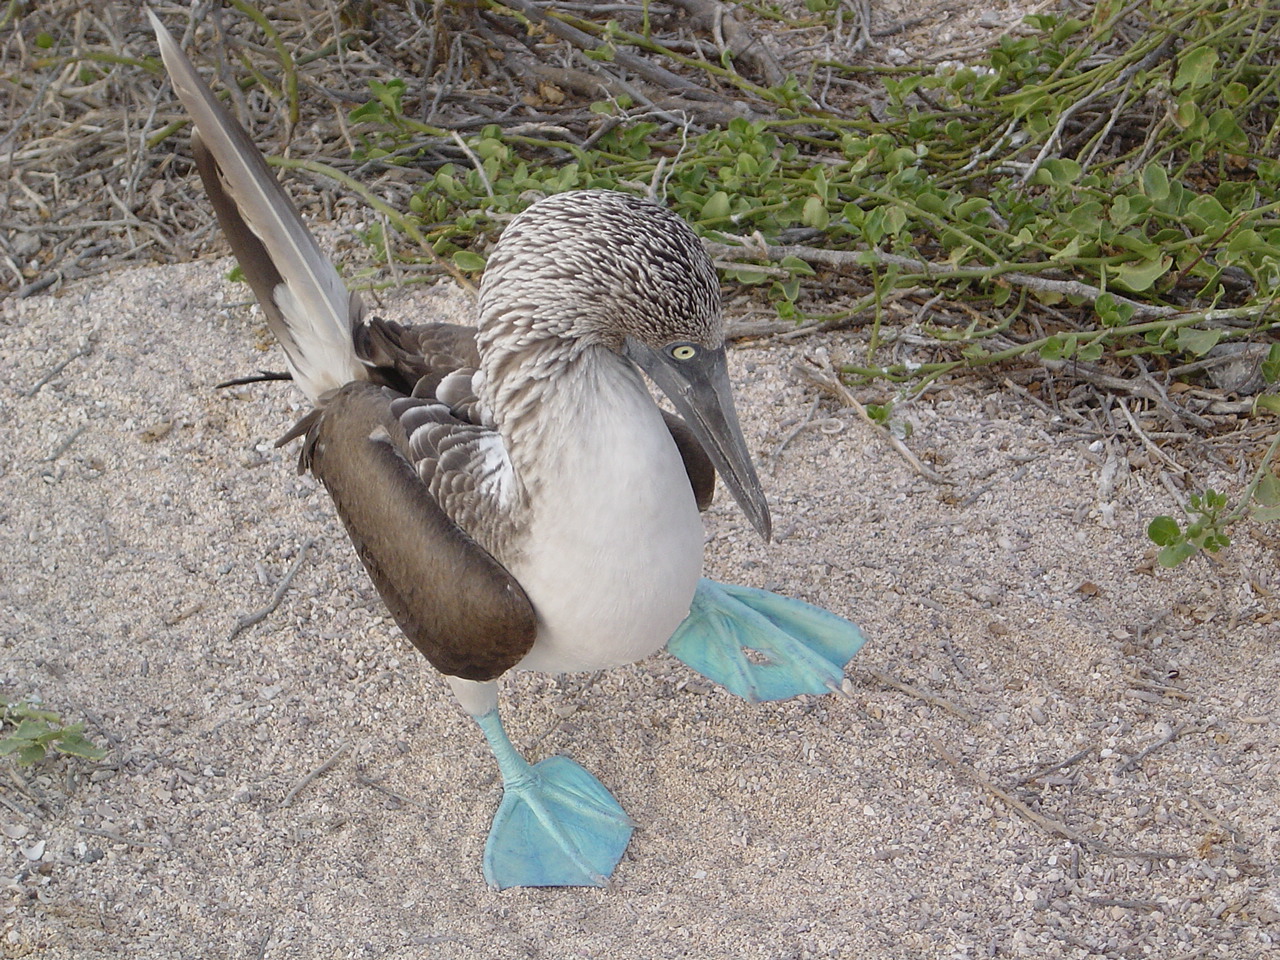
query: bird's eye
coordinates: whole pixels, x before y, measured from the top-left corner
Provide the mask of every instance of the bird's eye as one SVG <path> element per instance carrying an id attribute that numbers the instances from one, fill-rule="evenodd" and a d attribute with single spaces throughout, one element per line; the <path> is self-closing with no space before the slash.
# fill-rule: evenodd
<path id="1" fill-rule="evenodd" d="M 692 359 L 697 353 L 697 349 L 694 345 L 688 344 L 678 344 L 668 348 L 669 355 L 677 360 L 686 361 Z"/>

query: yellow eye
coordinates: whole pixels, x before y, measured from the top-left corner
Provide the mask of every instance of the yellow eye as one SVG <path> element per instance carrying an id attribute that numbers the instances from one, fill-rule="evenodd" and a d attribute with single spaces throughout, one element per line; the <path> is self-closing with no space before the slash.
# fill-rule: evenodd
<path id="1" fill-rule="evenodd" d="M 696 355 L 697 351 L 695 346 L 688 344 L 681 344 L 671 348 L 669 352 L 674 359 L 684 361 L 692 359 Z"/>

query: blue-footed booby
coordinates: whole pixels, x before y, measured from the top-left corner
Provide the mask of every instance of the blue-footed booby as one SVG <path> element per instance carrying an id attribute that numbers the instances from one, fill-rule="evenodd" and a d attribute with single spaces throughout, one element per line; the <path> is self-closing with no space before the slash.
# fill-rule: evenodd
<path id="1" fill-rule="evenodd" d="M 575 761 L 556 755 L 531 766 L 511 745 L 498 719 L 498 678 L 512 668 L 558 673 L 615 667 L 641 660 L 667 645 L 676 656 L 738 695 L 765 700 L 840 689 L 844 665 L 864 642 L 858 629 L 830 612 L 767 592 L 700 579 L 705 540 L 699 513 L 711 500 L 717 471 L 759 534 L 770 537 L 769 509 L 738 422 L 728 380 L 718 278 L 697 237 L 682 219 L 654 202 L 618 192 L 591 190 L 546 196 L 512 219 L 491 254 L 480 286 L 477 328 L 435 323 L 409 327 L 369 316 L 326 258 L 242 127 L 229 116 L 155 15 L 149 13 L 173 87 L 193 119 L 192 153 L 218 219 L 284 353 L 292 378 L 315 406 L 280 442 L 302 438 L 301 463 L 324 484 L 370 577 L 403 633 L 442 674 L 490 743 L 503 777 L 503 796 L 484 850 L 483 874 L 495 887 L 601 885 L 609 877 L 628 844 L 634 824 L 603 785 Z M 668 415 L 653 401 L 641 371 L 660 388 L 681 416 Z"/>

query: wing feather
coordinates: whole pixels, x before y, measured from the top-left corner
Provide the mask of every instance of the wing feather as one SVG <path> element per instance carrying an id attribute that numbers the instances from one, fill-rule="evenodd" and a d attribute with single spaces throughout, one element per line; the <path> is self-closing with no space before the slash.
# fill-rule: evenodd
<path id="1" fill-rule="evenodd" d="M 351 347 L 352 327 L 363 311 L 359 298 L 348 291 L 330 260 L 325 256 L 244 129 L 225 110 L 156 15 L 147 10 L 167 72 L 178 95 L 194 122 L 193 148 L 201 178 L 235 254 L 252 285 L 273 332 L 285 350 L 294 379 L 313 401 L 328 390 L 366 376 Z"/>

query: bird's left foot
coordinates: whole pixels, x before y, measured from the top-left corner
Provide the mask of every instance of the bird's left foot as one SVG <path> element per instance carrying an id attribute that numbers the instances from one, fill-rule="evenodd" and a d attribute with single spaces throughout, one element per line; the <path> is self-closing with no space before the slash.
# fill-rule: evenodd
<path id="1" fill-rule="evenodd" d="M 754 701 L 787 699 L 802 694 L 819 694 L 841 691 L 844 666 L 866 641 L 857 626 L 816 606 L 758 589 L 724 584 L 704 578 L 700 581 L 689 614 L 667 644 L 668 651 L 695 670 L 739 696 Z"/>
<path id="2" fill-rule="evenodd" d="M 496 710 L 477 719 L 490 743 L 503 775 L 503 796 L 486 842 L 483 865 L 486 881 L 501 889 L 517 886 L 603 886 L 623 855 L 635 825 L 607 789 L 593 775 L 571 759 L 561 756 L 548 757 L 532 767 L 515 751 L 503 731 Z"/>

